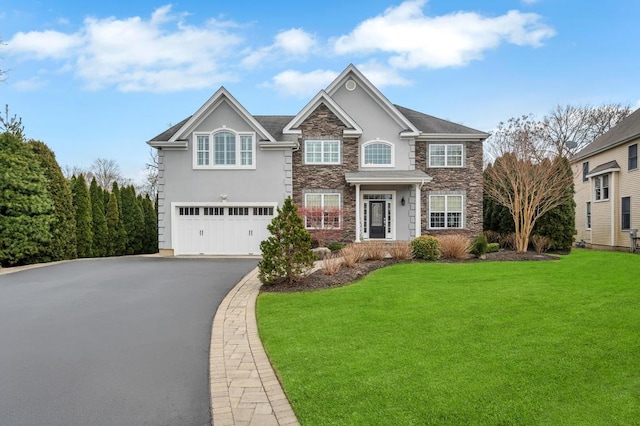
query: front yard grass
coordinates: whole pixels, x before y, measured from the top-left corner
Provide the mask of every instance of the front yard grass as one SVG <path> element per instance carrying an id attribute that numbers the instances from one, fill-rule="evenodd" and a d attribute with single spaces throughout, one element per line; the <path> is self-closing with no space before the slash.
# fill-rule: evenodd
<path id="1" fill-rule="evenodd" d="M 421 424 L 448 425 L 534 425 L 619 425 L 638 424 L 640 417 L 640 256 L 631 254 L 578 250 L 556 262 L 422 263 L 399 264 L 379 270 L 357 283 L 341 288 L 303 293 L 262 293 L 258 300 L 257 311 L 260 336 L 302 425 L 398 425 Z"/>

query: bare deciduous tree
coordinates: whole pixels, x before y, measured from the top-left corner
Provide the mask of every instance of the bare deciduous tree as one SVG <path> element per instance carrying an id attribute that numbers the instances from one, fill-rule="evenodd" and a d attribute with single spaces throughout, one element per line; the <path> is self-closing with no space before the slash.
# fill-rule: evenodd
<path id="1" fill-rule="evenodd" d="M 149 156 L 149 161 L 145 165 L 145 181 L 143 185 L 144 189 L 144 193 L 148 194 L 153 201 L 157 195 L 158 177 L 158 155 L 156 150 L 150 147 Z"/>
<path id="2" fill-rule="evenodd" d="M 119 166 L 114 159 L 97 158 L 91 165 L 90 170 L 92 177 L 96 179 L 97 184 L 104 189 L 110 189 L 114 182 L 123 183 L 123 177 Z"/>
<path id="3" fill-rule="evenodd" d="M 572 187 L 573 177 L 568 161 L 565 157 L 558 156 L 553 159 L 546 158 L 538 162 L 533 161 L 529 158 L 523 158 L 514 153 L 507 153 L 496 159 L 493 165 L 488 166 L 485 172 L 484 189 L 486 195 L 507 208 L 510 212 L 513 218 L 515 226 L 515 244 L 517 252 L 522 253 L 527 251 L 530 236 L 536 222 L 539 218 L 549 211 L 565 203 L 572 193 L 567 189 Z"/>

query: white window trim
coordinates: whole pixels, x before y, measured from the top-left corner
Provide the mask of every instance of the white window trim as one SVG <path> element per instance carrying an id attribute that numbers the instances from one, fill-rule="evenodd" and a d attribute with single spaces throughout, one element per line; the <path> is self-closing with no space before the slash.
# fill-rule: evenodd
<path id="1" fill-rule="evenodd" d="M 366 168 L 390 168 L 395 167 L 395 145 L 389 141 L 379 140 L 373 140 L 364 143 L 361 147 L 361 167 Z M 365 151 L 366 147 L 374 144 L 379 144 L 388 145 L 391 150 L 390 160 L 390 164 L 365 164 Z"/>
<path id="2" fill-rule="evenodd" d="M 256 132 L 238 132 L 230 128 L 222 127 L 209 132 L 194 132 L 192 137 L 193 143 L 193 169 L 204 169 L 208 170 L 213 169 L 225 169 L 229 170 L 244 169 L 249 170 L 256 169 Z M 235 160 L 237 164 L 229 165 L 217 165 L 214 163 L 215 157 L 215 148 L 214 137 L 216 133 L 225 131 L 235 135 L 236 141 Z M 197 147 L 197 140 L 198 136 L 209 136 L 209 165 L 198 165 L 198 160 L 197 156 L 198 152 Z M 252 165 L 241 165 L 241 151 L 242 146 L 241 141 L 241 136 L 251 136 L 252 141 L 251 145 L 252 155 Z"/>
<path id="3" fill-rule="evenodd" d="M 605 202 L 609 201 L 611 193 L 611 174 L 602 174 L 592 177 L 593 183 L 592 192 L 593 190 L 593 202 L 597 203 L 600 202 Z M 607 176 L 607 187 L 608 191 L 607 198 L 603 198 L 604 196 L 603 191 L 604 187 L 603 184 L 604 176 Z M 600 183 L 601 198 L 596 198 L 596 182 L 599 181 Z"/>
<path id="4" fill-rule="evenodd" d="M 340 165 L 342 161 L 342 141 L 339 139 L 305 139 L 304 144 L 304 164 L 309 165 Z M 321 151 L 321 162 L 312 162 L 308 161 L 307 152 L 307 142 L 321 142 L 322 146 Z M 337 142 L 338 146 L 338 158 L 337 162 L 323 162 L 324 157 L 325 143 L 329 142 Z"/>
<path id="5" fill-rule="evenodd" d="M 465 144 L 461 143 L 430 143 L 427 147 L 427 154 L 428 158 L 429 168 L 461 168 L 465 167 Z M 449 146 L 457 146 L 461 147 L 462 152 L 461 156 L 462 156 L 460 165 L 448 165 L 448 161 L 447 148 Z M 431 148 L 436 146 L 444 146 L 445 151 L 445 155 L 444 157 L 445 161 L 445 165 L 433 165 L 431 160 Z"/>
<path id="6" fill-rule="evenodd" d="M 427 225 L 429 229 L 439 230 L 454 229 L 466 229 L 466 199 L 465 195 L 461 194 L 442 194 L 434 193 L 428 195 L 429 207 L 427 214 Z M 444 210 L 445 217 L 445 227 L 431 227 L 431 218 L 432 208 L 431 197 L 437 197 L 445 196 L 445 212 Z M 461 197 L 462 201 L 461 202 L 462 205 L 460 227 L 448 227 L 447 214 L 449 213 L 448 208 L 448 197 L 454 197 L 452 196 Z"/>
<path id="7" fill-rule="evenodd" d="M 311 195 L 314 196 L 321 196 L 321 204 L 320 208 L 324 211 L 324 207 L 325 197 L 327 195 L 335 196 L 336 194 L 338 197 L 338 209 L 342 211 L 342 194 L 339 192 L 308 192 L 304 194 L 304 208 L 307 209 L 307 196 Z M 305 223 L 305 228 L 311 230 L 327 229 L 324 225 L 324 216 L 323 214 L 322 223 L 322 227 L 318 228 L 319 227 L 307 226 L 306 219 L 304 217 Z M 338 227 L 328 228 L 329 229 L 342 230 L 343 221 L 341 215 L 337 218 L 339 219 L 339 223 Z"/>

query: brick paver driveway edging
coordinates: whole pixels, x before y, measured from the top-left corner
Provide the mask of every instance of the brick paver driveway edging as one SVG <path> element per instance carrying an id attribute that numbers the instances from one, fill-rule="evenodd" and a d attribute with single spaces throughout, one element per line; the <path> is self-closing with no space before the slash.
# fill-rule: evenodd
<path id="1" fill-rule="evenodd" d="M 267 357 L 258 334 L 255 312 L 255 304 L 261 283 L 258 279 L 258 269 L 256 268 L 242 279 L 227 295 L 219 307 L 213 321 L 210 351 L 210 378 L 211 408 L 214 425 L 254 425 L 258 426 L 283 425 L 295 425 L 299 424 Z"/>

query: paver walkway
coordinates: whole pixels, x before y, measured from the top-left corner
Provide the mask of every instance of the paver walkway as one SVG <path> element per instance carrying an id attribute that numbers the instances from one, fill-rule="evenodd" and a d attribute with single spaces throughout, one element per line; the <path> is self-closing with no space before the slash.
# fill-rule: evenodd
<path id="1" fill-rule="evenodd" d="M 213 322 L 210 352 L 210 374 L 211 406 L 214 425 L 257 425 L 261 426 L 280 425 L 295 425 L 299 424 L 266 355 L 258 334 L 255 312 L 255 304 L 261 283 L 258 279 L 257 267 L 242 279 L 228 294 L 218 308 Z"/>

